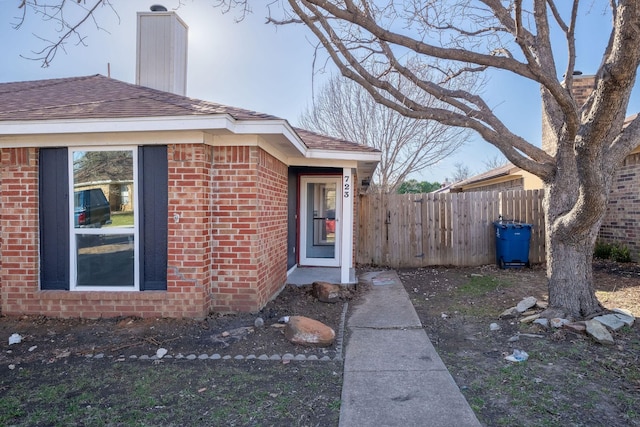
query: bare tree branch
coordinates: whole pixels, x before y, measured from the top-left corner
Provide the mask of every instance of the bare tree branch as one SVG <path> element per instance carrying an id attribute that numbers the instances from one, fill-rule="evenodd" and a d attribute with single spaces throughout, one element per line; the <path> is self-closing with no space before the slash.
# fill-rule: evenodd
<path id="1" fill-rule="evenodd" d="M 88 21 L 92 21 L 98 30 L 107 31 L 100 26 L 95 18 L 95 14 L 98 8 L 102 6 L 107 6 L 117 15 L 110 0 L 96 0 L 88 7 L 84 6 L 86 2 L 75 1 L 70 4 L 65 0 L 61 0 L 58 4 L 40 3 L 36 0 L 31 1 L 23 0 L 19 7 L 24 11 L 18 22 L 14 25 L 14 29 L 19 29 L 27 19 L 29 11 L 45 21 L 52 21 L 56 23 L 60 34 L 56 40 L 51 40 L 45 37 L 33 35 L 45 43 L 45 47 L 38 51 L 33 52 L 35 56 L 31 57 L 23 56 L 23 58 L 42 62 L 42 67 L 45 68 L 49 66 L 56 56 L 59 50 L 65 51 L 65 44 L 74 36 L 77 44 L 86 46 L 85 38 L 80 31 Z M 83 12 L 76 21 L 71 22 L 67 19 L 66 12 L 70 7 L 83 9 Z"/>
<path id="2" fill-rule="evenodd" d="M 314 99 L 313 106 L 305 111 L 300 118 L 299 122 L 302 127 L 324 134 L 365 144 L 380 149 L 382 153 L 382 160 L 374 175 L 376 186 L 387 192 L 394 192 L 410 173 L 419 172 L 439 162 L 452 154 L 464 143 L 469 134 L 468 130 L 450 127 L 433 121 L 414 119 L 405 116 L 376 102 L 360 85 L 346 78 L 333 77 Z M 440 102 L 434 98 L 419 94 L 419 89 L 406 82 L 401 87 L 407 87 L 406 91 L 413 92 L 423 105 L 435 105 Z"/>

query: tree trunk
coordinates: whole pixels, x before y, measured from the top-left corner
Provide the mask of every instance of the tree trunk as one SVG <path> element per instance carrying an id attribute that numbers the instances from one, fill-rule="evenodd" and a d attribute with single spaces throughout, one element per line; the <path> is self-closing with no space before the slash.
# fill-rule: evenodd
<path id="1" fill-rule="evenodd" d="M 603 310 L 596 297 L 593 276 L 593 252 L 598 233 L 606 211 L 606 200 L 598 203 L 591 203 L 588 210 L 590 215 L 583 215 L 579 220 L 571 208 L 584 201 L 575 185 L 568 184 L 576 181 L 569 167 L 563 167 L 564 174 L 557 174 L 558 183 L 545 186 L 544 210 L 546 227 L 545 231 L 547 272 L 549 296 L 549 307 L 561 309 L 576 319 L 588 317 Z M 608 191 L 604 179 L 605 188 L 594 188 L 589 191 Z"/>
<path id="2" fill-rule="evenodd" d="M 554 308 L 560 308 L 575 318 L 584 318 L 600 312 L 603 308 L 600 304 L 595 295 L 592 266 L 594 244 L 591 236 L 585 236 L 567 244 L 556 236 L 552 236 L 546 240 L 549 246 L 547 250 L 547 275 L 549 282 L 549 307 Z"/>

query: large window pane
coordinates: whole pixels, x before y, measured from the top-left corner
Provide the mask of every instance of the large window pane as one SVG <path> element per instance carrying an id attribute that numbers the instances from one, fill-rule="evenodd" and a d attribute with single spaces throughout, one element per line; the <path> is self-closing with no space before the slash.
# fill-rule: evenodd
<path id="1" fill-rule="evenodd" d="M 134 286 L 134 235 L 124 234 L 109 235 L 79 234 L 76 236 L 77 276 L 77 286 L 120 286 L 129 287 Z"/>
<path id="2" fill-rule="evenodd" d="M 134 223 L 133 170 L 133 153 L 130 149 L 121 151 L 75 151 L 73 157 L 74 217 L 74 228 L 125 227 L 133 227 Z"/>
<path id="3" fill-rule="evenodd" d="M 135 239 L 137 231 L 135 222 L 136 210 L 134 190 L 135 186 L 136 160 L 135 152 L 131 149 L 109 150 L 86 150 L 73 150 L 72 158 L 73 218 L 73 252 L 75 267 L 75 288 L 130 288 L 137 289 L 136 273 L 137 269 Z"/>

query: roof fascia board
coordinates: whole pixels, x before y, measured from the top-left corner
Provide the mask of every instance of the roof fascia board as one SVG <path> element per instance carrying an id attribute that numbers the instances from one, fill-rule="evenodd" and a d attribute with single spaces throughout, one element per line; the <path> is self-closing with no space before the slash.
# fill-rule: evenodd
<path id="1" fill-rule="evenodd" d="M 233 130 L 234 124 L 233 118 L 226 114 L 213 116 L 202 116 L 137 117 L 101 119 L 53 120 L 7 121 L 0 122 L 0 135 L 49 134 L 98 133 L 117 132 L 141 132 L 164 131 L 181 131 L 215 129 L 224 129 Z"/>
<path id="2" fill-rule="evenodd" d="M 200 144 L 204 142 L 205 134 L 201 131 L 193 130 L 188 131 L 144 132 L 132 132 L 110 133 L 38 134 L 22 135 L 0 136 L 0 147 L 5 148 L 37 147 L 82 146 L 147 145 L 186 144 Z"/>
<path id="3" fill-rule="evenodd" d="M 297 133 L 293 129 L 286 120 L 242 120 L 237 122 L 232 132 L 239 134 L 281 134 L 302 154 L 306 157 L 309 150 Z"/>
<path id="4" fill-rule="evenodd" d="M 308 152 L 307 158 L 314 159 L 314 158 L 321 159 L 351 160 L 362 161 L 373 161 L 380 162 L 381 158 L 381 153 L 377 152 L 361 152 L 345 151 L 335 150 L 313 149 L 309 149 Z"/>
<path id="5" fill-rule="evenodd" d="M 332 160 L 324 159 L 296 158 L 292 158 L 290 157 L 286 163 L 289 166 L 321 167 L 357 168 L 358 162 L 353 160 L 339 159 L 330 159 Z"/>
<path id="6" fill-rule="evenodd" d="M 493 185 L 511 181 L 518 179 L 522 179 L 523 177 L 521 174 L 515 173 L 513 174 L 506 174 L 499 177 L 478 181 L 464 185 L 460 186 L 456 186 L 455 188 L 461 188 L 465 190 L 470 189 L 487 186 L 488 185 Z"/>
<path id="7" fill-rule="evenodd" d="M 267 119 L 263 120 L 235 120 L 230 114 L 218 114 L 220 115 L 145 117 L 139 117 L 96 119 L 56 120 L 0 121 L 0 135 L 51 134 L 97 133 L 108 132 L 135 132 L 185 130 L 214 130 L 223 129 L 238 134 L 282 134 L 301 154 L 306 155 L 307 147 L 286 120 Z"/>

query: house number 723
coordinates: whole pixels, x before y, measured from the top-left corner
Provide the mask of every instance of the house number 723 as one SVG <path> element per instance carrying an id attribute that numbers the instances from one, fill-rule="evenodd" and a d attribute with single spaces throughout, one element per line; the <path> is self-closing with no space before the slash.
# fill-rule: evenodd
<path id="1" fill-rule="evenodd" d="M 346 175 L 344 176 L 343 193 L 343 197 L 345 198 L 349 198 L 350 196 L 350 184 L 349 179 L 350 181 L 350 176 Z"/>

